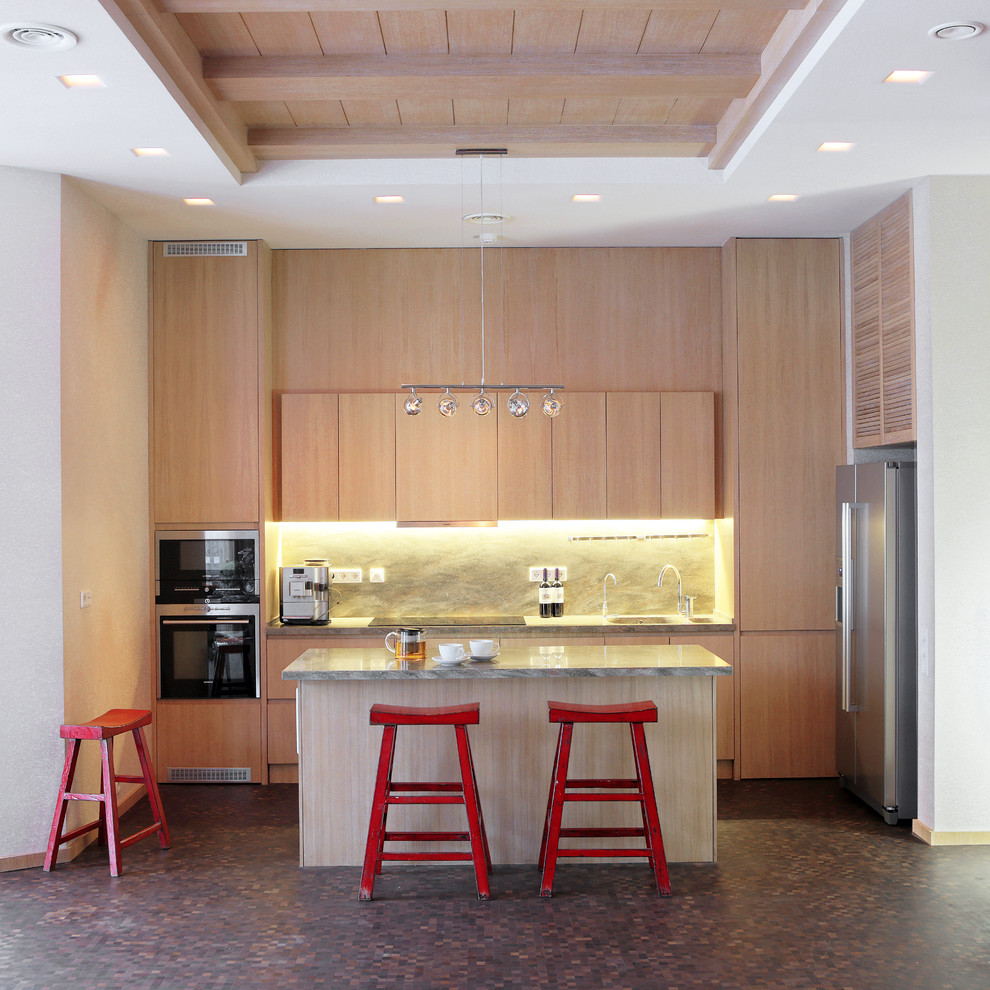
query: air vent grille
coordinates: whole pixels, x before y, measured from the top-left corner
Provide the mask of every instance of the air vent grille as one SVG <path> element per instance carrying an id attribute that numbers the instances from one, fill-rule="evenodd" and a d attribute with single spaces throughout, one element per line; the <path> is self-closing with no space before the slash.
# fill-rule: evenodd
<path id="1" fill-rule="evenodd" d="M 164 247 L 164 257 L 191 256 L 204 256 L 221 257 L 248 256 L 248 241 L 215 241 L 213 242 L 165 242 Z"/>
<path id="2" fill-rule="evenodd" d="M 251 783 L 251 767 L 167 767 L 167 783 Z"/>

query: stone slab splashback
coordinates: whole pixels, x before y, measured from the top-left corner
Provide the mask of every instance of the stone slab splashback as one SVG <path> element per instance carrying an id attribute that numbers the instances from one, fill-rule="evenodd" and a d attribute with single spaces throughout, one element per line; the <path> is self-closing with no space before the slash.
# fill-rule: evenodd
<path id="1" fill-rule="evenodd" d="M 617 576 L 617 587 L 609 581 L 608 598 L 611 613 L 675 612 L 676 580 L 669 574 L 661 590 L 656 587 L 660 568 L 669 562 L 680 570 L 683 594 L 697 596 L 696 612 L 712 612 L 714 602 L 715 556 L 713 521 L 640 521 L 631 522 L 600 521 L 503 523 L 491 528 L 400 528 L 387 524 L 281 524 L 281 564 L 291 566 L 312 558 L 328 558 L 332 567 L 362 567 L 364 580 L 359 584 L 335 584 L 333 616 L 418 615 L 532 615 L 537 613 L 537 584 L 528 580 L 530 566 L 567 567 L 565 613 L 592 614 L 601 612 L 603 579 L 609 571 Z M 369 583 L 371 567 L 384 567 L 386 583 Z"/>

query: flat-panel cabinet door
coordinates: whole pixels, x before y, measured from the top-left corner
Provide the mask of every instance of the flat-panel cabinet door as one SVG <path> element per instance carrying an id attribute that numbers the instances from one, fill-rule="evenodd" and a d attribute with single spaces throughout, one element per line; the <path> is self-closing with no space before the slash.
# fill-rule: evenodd
<path id="1" fill-rule="evenodd" d="M 396 457 L 396 513 L 399 521 L 475 521 L 496 519 L 498 483 L 497 462 L 497 415 L 478 416 L 469 409 L 466 398 L 461 395 L 461 406 L 453 417 L 442 417 L 429 402 L 419 416 L 408 416 L 402 408 L 406 395 L 395 395 Z"/>
<path id="2" fill-rule="evenodd" d="M 660 396 L 660 495 L 661 512 L 664 518 L 712 519 L 715 515 L 715 483 L 714 392 L 662 392 Z"/>
<path id="3" fill-rule="evenodd" d="M 339 518 L 343 521 L 371 521 L 392 520 L 396 519 L 395 484 L 395 403 L 393 393 L 342 394 L 338 395 L 339 463 Z"/>
<path id="4" fill-rule="evenodd" d="M 661 514 L 661 394 L 656 392 L 608 393 L 606 400 L 606 436 L 607 460 L 606 505 L 607 517 L 614 519 L 658 518 Z"/>
<path id="5" fill-rule="evenodd" d="M 530 412 L 523 418 L 512 417 L 503 401 L 498 404 L 498 517 L 502 520 L 534 520 L 551 518 L 553 510 L 552 505 L 551 420 L 540 411 L 537 396 L 532 396 Z"/>
<path id="6" fill-rule="evenodd" d="M 281 396 L 280 483 L 282 521 L 314 521 L 335 520 L 339 518 L 338 484 L 338 395 L 331 393 L 286 393 Z"/>
<path id="7" fill-rule="evenodd" d="M 566 393 L 562 396 L 563 408 L 559 416 L 553 419 L 551 428 L 553 475 L 553 519 L 600 519 L 606 517 L 606 459 L 605 394 L 600 392 L 583 393 Z"/>

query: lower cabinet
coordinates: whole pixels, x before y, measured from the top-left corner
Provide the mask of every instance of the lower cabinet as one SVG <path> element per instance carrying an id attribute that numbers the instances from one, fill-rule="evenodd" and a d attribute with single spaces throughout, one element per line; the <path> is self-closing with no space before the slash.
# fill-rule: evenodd
<path id="1" fill-rule="evenodd" d="M 737 670 L 740 681 L 740 745 L 741 777 L 748 778 L 823 777 L 836 775 L 835 744 L 835 706 L 834 633 L 813 631 L 786 633 L 744 633 L 740 640 L 740 658 Z"/>
<path id="2" fill-rule="evenodd" d="M 200 701 L 158 701 L 155 713 L 155 730 L 156 738 L 155 761 L 158 778 L 161 783 L 221 783 L 230 782 L 263 783 L 262 763 L 261 702 L 257 700 L 204 700 Z"/>

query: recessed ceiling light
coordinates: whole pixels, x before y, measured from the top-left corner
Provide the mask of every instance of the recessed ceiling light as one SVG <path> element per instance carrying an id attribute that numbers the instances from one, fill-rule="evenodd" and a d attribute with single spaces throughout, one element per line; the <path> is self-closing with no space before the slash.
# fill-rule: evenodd
<path id="1" fill-rule="evenodd" d="M 166 149 L 153 147 L 137 147 L 131 149 L 132 153 L 138 157 L 168 157 L 169 153 Z"/>
<path id="2" fill-rule="evenodd" d="M 86 87 L 93 88 L 104 87 L 105 84 L 99 76 L 90 74 L 74 74 L 70 75 L 62 75 L 58 76 L 59 81 L 67 88 L 73 88 Z"/>
<path id="3" fill-rule="evenodd" d="M 576 194 L 572 196 L 572 202 L 578 203 L 599 202 L 601 198 L 600 194 Z"/>
<path id="4" fill-rule="evenodd" d="M 983 32 L 985 26 L 978 22 L 950 22 L 932 27 L 927 34 L 937 39 L 954 41 L 965 40 L 975 37 Z"/>
<path id="5" fill-rule="evenodd" d="M 816 150 L 824 152 L 843 152 L 851 150 L 855 145 L 851 142 L 825 141 Z"/>
<path id="6" fill-rule="evenodd" d="M 183 202 L 187 205 L 194 206 L 212 206 L 216 204 L 210 198 L 184 198 Z"/>
<path id="7" fill-rule="evenodd" d="M 883 81 L 886 83 L 922 83 L 926 81 L 932 73 L 926 70 L 895 70 Z"/>
<path id="8" fill-rule="evenodd" d="M 793 202 L 799 198 L 799 194 L 774 194 L 768 197 L 768 201 L 773 202 Z"/>
<path id="9" fill-rule="evenodd" d="M 76 46 L 78 39 L 74 33 L 64 28 L 48 24 L 9 24 L 0 28 L 0 36 L 8 43 L 15 46 L 32 50 L 50 52 L 67 50 Z"/>
<path id="10" fill-rule="evenodd" d="M 374 201 L 379 204 L 395 204 L 404 202 L 404 197 L 400 195 L 382 195 L 374 197 Z"/>

